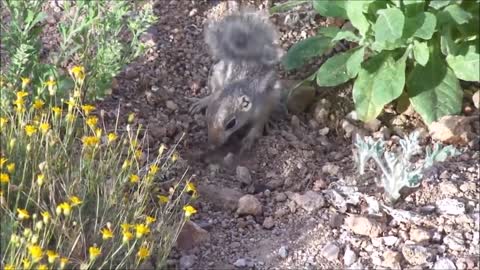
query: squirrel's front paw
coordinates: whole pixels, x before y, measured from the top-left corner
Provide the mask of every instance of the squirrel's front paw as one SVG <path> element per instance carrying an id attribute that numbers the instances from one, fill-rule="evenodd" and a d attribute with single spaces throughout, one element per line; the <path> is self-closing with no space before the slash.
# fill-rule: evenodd
<path id="1" fill-rule="evenodd" d="M 210 102 L 210 96 L 206 96 L 208 97 L 200 98 L 201 99 L 195 98 L 186 98 L 190 101 L 192 101 L 194 102 L 191 106 L 189 110 L 190 113 L 192 114 L 196 114 L 200 113 L 205 110 L 208 106 Z"/>

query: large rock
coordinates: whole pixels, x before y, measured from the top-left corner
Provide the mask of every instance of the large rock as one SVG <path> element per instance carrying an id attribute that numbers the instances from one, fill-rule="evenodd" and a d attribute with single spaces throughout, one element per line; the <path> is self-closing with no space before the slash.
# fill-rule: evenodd
<path id="1" fill-rule="evenodd" d="M 244 195 L 240 191 L 233 189 L 221 187 L 214 185 L 199 185 L 197 189 L 201 197 L 204 198 L 210 202 L 215 206 L 219 208 L 230 210 L 236 210 L 238 206 L 238 200 Z"/>
<path id="2" fill-rule="evenodd" d="M 240 215 L 249 215 L 256 216 L 261 214 L 262 212 L 262 205 L 258 199 L 254 196 L 249 194 L 241 197 L 238 202 L 238 206 L 237 213 Z"/>
<path id="3" fill-rule="evenodd" d="M 177 239 L 177 247 L 181 250 L 188 250 L 200 245 L 201 244 L 210 240 L 210 236 L 208 232 L 195 223 L 191 221 L 187 221 L 183 227 Z"/>
<path id="4" fill-rule="evenodd" d="M 354 233 L 359 235 L 363 235 L 371 237 L 371 238 L 380 236 L 383 231 L 383 226 L 375 220 L 365 217 L 353 215 L 351 215 L 345 218 L 345 225 Z"/>
<path id="5" fill-rule="evenodd" d="M 429 125 L 429 131 L 432 139 L 440 141 L 444 143 L 459 145 L 463 146 L 468 144 L 473 137 L 473 135 L 470 124 L 472 121 L 476 121 L 479 118 L 476 116 L 453 116 L 447 115 L 434 122 Z"/>
<path id="6" fill-rule="evenodd" d="M 402 249 L 402 253 L 404 257 L 410 264 L 415 265 L 420 265 L 428 263 L 432 259 L 433 255 L 428 249 L 424 247 L 419 245 L 405 244 Z"/>
<path id="7" fill-rule="evenodd" d="M 325 201 L 322 195 L 319 193 L 312 191 L 308 190 L 305 194 L 294 193 L 288 192 L 286 193 L 288 197 L 298 205 L 305 210 L 310 213 L 317 210 L 321 208 L 325 205 Z"/>

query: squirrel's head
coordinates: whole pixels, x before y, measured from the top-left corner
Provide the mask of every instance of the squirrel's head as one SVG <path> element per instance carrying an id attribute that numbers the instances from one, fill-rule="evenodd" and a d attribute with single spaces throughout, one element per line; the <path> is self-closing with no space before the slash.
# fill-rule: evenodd
<path id="1" fill-rule="evenodd" d="M 252 117 L 254 114 L 254 100 L 242 90 L 242 84 L 234 83 L 226 87 L 215 99 L 218 102 L 212 102 L 207 109 L 206 114 L 208 129 L 208 135 L 209 143 L 214 147 L 220 146 L 226 143 L 228 139 L 235 135 L 239 135 L 252 121 Z"/>

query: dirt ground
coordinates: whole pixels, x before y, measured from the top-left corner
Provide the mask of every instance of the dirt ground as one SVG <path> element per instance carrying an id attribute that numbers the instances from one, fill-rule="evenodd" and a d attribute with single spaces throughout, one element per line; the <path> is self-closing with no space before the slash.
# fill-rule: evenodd
<path id="1" fill-rule="evenodd" d="M 195 154 L 205 150 L 207 137 L 204 115 L 189 115 L 190 97 L 202 97 L 207 94 L 206 83 L 212 60 L 208 54 L 203 39 L 203 27 L 208 17 L 222 16 L 223 1 L 175 0 L 158 0 L 154 7 L 159 20 L 143 39 L 155 45 L 147 55 L 127 67 L 116 79 L 112 87 L 112 95 L 96 105 L 106 111 L 106 122 L 113 120 L 119 107 L 124 124 L 130 111 L 136 114 L 136 123 L 147 127 L 151 149 L 157 149 L 161 143 L 171 145 L 184 136 L 178 148 L 183 163 L 187 165 L 199 189 L 198 214 L 191 220 L 207 231 L 210 239 L 189 250 L 174 250 L 169 261 L 171 268 L 192 269 L 229 269 L 240 268 L 263 269 L 336 269 L 340 268 L 365 269 L 407 268 L 424 269 L 478 269 L 480 208 L 479 201 L 479 147 L 469 146 L 462 148 L 463 154 L 439 165 L 424 181 L 421 187 L 407 197 L 395 208 L 415 213 L 415 218 L 402 222 L 387 216 L 369 219 L 365 226 L 379 225 L 379 233 L 358 234 L 344 220 L 358 215 L 367 216 L 363 202 L 342 207 L 330 200 L 328 191 L 339 185 L 358 187 L 363 180 L 359 178 L 353 158 L 352 141 L 347 135 L 341 121 L 352 108 L 349 84 L 335 89 L 321 89 L 307 99 L 324 101 L 313 102 L 309 108 L 300 114 L 291 114 L 277 121 L 276 127 L 257 141 L 253 149 L 230 166 L 195 158 Z M 315 33 L 318 27 L 336 23 L 314 15 L 312 11 L 307 10 L 299 13 L 288 13 L 272 16 L 272 20 L 280 29 L 282 46 L 287 49 L 298 40 Z M 238 197 L 250 193 L 262 207 L 258 215 L 240 215 L 235 212 Z M 444 199 L 463 205 L 459 213 L 447 214 L 440 211 L 437 203 Z M 282 79 L 297 80 L 305 78 L 312 69 L 307 67 L 294 73 L 280 72 Z M 329 103 L 327 121 L 321 123 L 316 106 Z M 398 141 L 397 130 L 385 133 L 390 145 Z M 426 128 L 413 119 L 405 128 Z M 250 177 L 242 177 L 237 166 L 245 167 Z M 366 194 L 380 197 L 375 189 L 363 189 Z M 427 135 L 424 144 L 431 143 Z M 318 66 L 320 59 L 310 66 Z"/>

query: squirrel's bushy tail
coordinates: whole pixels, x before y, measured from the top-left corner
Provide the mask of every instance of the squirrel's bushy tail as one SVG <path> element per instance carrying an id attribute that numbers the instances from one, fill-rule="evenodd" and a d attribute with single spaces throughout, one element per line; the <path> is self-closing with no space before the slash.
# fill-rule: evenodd
<path id="1" fill-rule="evenodd" d="M 276 45 L 277 37 L 277 33 L 274 26 L 268 21 L 268 17 L 260 12 L 246 11 L 242 11 L 237 13 L 227 16 L 220 21 L 208 25 L 205 31 L 205 39 L 210 49 L 213 56 L 221 60 L 234 61 L 242 61 L 255 62 L 265 65 L 273 65 L 279 62 L 284 52 Z"/>

